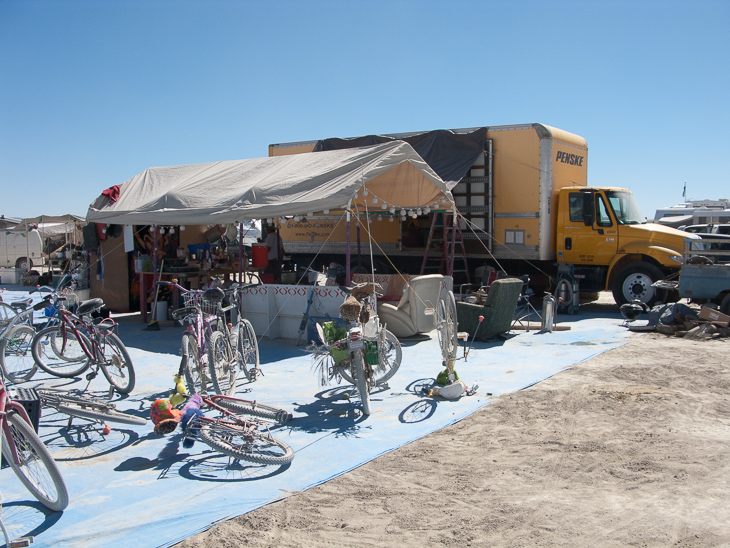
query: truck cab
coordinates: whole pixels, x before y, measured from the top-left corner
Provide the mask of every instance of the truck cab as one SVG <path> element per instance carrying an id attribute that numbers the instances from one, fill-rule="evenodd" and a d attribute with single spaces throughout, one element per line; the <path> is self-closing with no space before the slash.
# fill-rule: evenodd
<path id="1" fill-rule="evenodd" d="M 556 250 L 558 264 L 572 264 L 582 290 L 611 290 L 618 305 L 636 299 L 651 305 L 665 297 L 662 291 L 655 289 L 652 284 L 663 279 L 681 266 L 685 239 L 694 237 L 680 230 L 648 222 L 642 214 L 633 194 L 627 189 L 608 187 L 565 187 L 560 190 L 557 197 L 558 207 Z"/>

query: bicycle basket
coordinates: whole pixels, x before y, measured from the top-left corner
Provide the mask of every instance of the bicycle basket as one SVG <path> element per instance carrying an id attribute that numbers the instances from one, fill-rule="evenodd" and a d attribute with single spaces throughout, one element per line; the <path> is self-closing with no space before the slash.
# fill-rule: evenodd
<path id="1" fill-rule="evenodd" d="M 213 315 L 217 314 L 219 305 L 220 305 L 225 297 L 224 291 L 219 288 L 210 288 L 204 293 L 200 302 L 201 308 L 204 313 Z"/>
<path id="2" fill-rule="evenodd" d="M 330 354 L 332 358 L 336 365 L 338 365 L 342 362 L 350 358 L 350 353 L 345 340 L 341 345 L 338 342 L 330 347 Z"/>

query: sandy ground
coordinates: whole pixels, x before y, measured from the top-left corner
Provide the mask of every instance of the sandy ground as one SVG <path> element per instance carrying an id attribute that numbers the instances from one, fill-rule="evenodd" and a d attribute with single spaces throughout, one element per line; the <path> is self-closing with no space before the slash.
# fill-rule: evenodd
<path id="1" fill-rule="evenodd" d="M 697 547 L 730 546 L 730 375 L 727 358 L 730 340 L 694 341 L 651 333 L 631 335 L 630 342 L 523 391 L 494 399 L 490 405 L 460 422 L 395 451 L 331 481 L 216 526 L 177 545 L 184 548 L 249 546 L 264 547 L 444 546 Z"/>

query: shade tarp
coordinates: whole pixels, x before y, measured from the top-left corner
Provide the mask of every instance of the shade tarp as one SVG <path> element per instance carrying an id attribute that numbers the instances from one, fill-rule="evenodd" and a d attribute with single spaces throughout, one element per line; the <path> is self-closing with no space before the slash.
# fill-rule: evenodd
<path id="1" fill-rule="evenodd" d="M 402 141 L 393 141 L 368 147 L 265 158 L 151 168 L 120 185 L 118 199 L 112 203 L 107 196 L 102 195 L 90 205 L 86 221 L 119 224 L 224 224 L 250 219 L 272 218 L 341 209 L 350 201 L 362 209 L 366 205 L 372 210 L 394 207 L 410 209 L 430 207 L 434 209 L 453 209 L 453 198 L 446 184 L 409 144 Z"/>
<path id="2" fill-rule="evenodd" d="M 487 130 L 486 126 L 466 132 L 458 132 L 451 130 L 439 130 L 403 135 L 371 135 L 353 138 L 331 138 L 318 141 L 314 148 L 315 152 L 366 146 L 378 143 L 391 142 L 397 139 L 409 143 L 414 149 L 451 189 L 467 174 L 477 160 L 484 152 Z"/>

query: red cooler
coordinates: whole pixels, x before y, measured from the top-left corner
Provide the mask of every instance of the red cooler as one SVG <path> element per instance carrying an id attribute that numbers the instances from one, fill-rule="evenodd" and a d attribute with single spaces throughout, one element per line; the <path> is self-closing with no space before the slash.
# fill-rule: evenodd
<path id="1" fill-rule="evenodd" d="M 252 262 L 251 264 L 253 268 L 264 268 L 268 266 L 268 245 L 261 243 L 257 244 L 252 244 Z"/>

